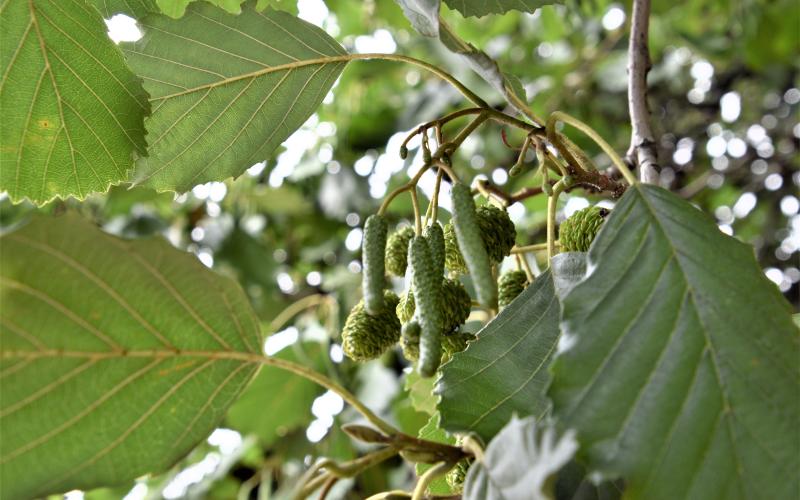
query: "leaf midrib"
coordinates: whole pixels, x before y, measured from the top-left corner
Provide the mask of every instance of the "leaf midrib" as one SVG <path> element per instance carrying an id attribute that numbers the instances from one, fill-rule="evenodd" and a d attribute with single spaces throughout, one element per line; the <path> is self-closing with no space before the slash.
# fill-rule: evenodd
<path id="1" fill-rule="evenodd" d="M 184 357 L 195 358 L 202 358 L 214 360 L 233 360 L 248 363 L 264 363 L 266 358 L 260 354 L 240 351 L 226 350 L 185 350 L 177 349 L 173 350 L 161 349 L 128 350 L 124 349 L 107 351 L 77 351 L 58 349 L 47 349 L 43 350 L 0 350 L 0 359 L 10 359 L 35 360 L 52 358 L 101 360 L 119 358 L 142 358 L 163 359 Z"/>
<path id="2" fill-rule="evenodd" d="M 744 495 L 743 468 L 737 448 L 731 420 L 736 417 L 734 410 L 730 402 L 726 384 L 724 385 L 716 350 L 708 332 L 703 316 L 696 300 L 697 293 L 694 286 L 689 280 L 681 259 L 681 255 L 674 246 L 669 232 L 660 222 L 657 210 L 652 205 L 639 185 L 634 187 L 644 206 L 648 211 L 653 221 L 652 225 L 661 232 L 671 253 L 669 258 L 674 260 L 686 284 L 686 292 L 694 306 L 693 309 L 700 324 L 706 347 L 711 355 L 711 363 L 718 388 L 723 400 L 723 406 L 720 417 L 726 420 L 726 428 L 736 465 L 737 484 L 740 494 Z M 783 464 L 776 460 L 770 453 L 766 453 L 775 464 L 783 469 Z M 753 440 L 766 452 L 766 448 L 750 433 Z M 737 418 L 743 429 L 747 429 L 743 422 Z"/>
<path id="3" fill-rule="evenodd" d="M 205 84 L 187 88 L 186 90 L 163 96 L 155 97 L 150 99 L 151 102 L 156 102 L 171 99 L 203 90 L 220 87 L 250 78 L 254 78 L 275 72 L 286 71 L 292 71 L 296 69 L 308 66 L 332 64 L 342 62 L 347 62 L 366 54 L 343 54 L 343 55 L 320 57 L 322 58 L 308 59 L 269 67 L 241 74 Z M 149 55 L 134 51 L 129 52 L 139 55 Z M 174 61 L 163 59 L 166 61 L 181 64 Z M 190 68 L 200 70 L 202 69 L 189 66 Z"/>

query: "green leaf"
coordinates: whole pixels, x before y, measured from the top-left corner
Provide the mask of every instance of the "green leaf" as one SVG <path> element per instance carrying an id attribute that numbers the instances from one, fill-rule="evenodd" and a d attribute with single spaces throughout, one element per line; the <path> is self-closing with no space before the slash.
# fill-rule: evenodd
<path id="1" fill-rule="evenodd" d="M 468 500 L 509 500 L 520 499 L 545 500 L 553 497 L 546 491 L 549 478 L 568 463 L 579 447 L 572 431 L 558 438 L 552 425 L 540 425 L 532 415 L 524 419 L 513 418 L 497 435 L 486 449 L 483 462 L 475 462 L 470 468 L 465 480 L 463 499 Z"/>
<path id="2" fill-rule="evenodd" d="M 263 446 L 268 447 L 282 436 L 310 422 L 313 418 L 311 406 L 317 396 L 325 392 L 320 386 L 313 382 L 276 367 L 264 366 L 259 373 L 228 412 L 226 420 L 227 424 L 238 431 L 257 435 Z M 297 349 L 290 347 L 284 349 L 273 357 L 299 363 L 316 370 L 322 370 L 325 365 L 324 358 L 327 354 L 319 343 L 306 342 L 303 347 L 304 357 Z"/>
<path id="3" fill-rule="evenodd" d="M 553 364 L 554 379 L 550 389 L 555 414 L 566 427 L 576 429 L 589 467 L 610 477 L 620 475 L 628 479 L 628 498 L 797 498 L 799 482 L 790 479 L 800 467 L 797 445 L 800 440 L 799 332 L 792 323 L 790 307 L 756 264 L 752 248 L 720 232 L 712 220 L 685 201 L 659 187 L 642 185 L 629 188 L 604 225 L 589 254 L 589 276 L 564 298 L 563 324 L 565 352 L 560 353 Z"/>
<path id="4" fill-rule="evenodd" d="M 176 19 L 182 17 L 185 13 L 187 6 L 194 0 L 155 0 L 161 12 L 168 16 Z"/>
<path id="5" fill-rule="evenodd" d="M 442 396 L 438 408 L 442 417 L 442 426 L 450 432 L 475 432 L 487 442 L 508 422 L 512 415 L 543 417 L 550 407 L 544 391 L 550 379 L 547 368 L 556 349 L 559 335 L 559 303 L 551 272 L 547 271 L 541 275 L 492 321 L 479 332 L 475 341 L 441 368 L 441 375 L 435 391 Z M 554 263 L 553 268 L 560 282 L 572 283 L 583 275 L 583 254 L 571 253 L 562 255 Z"/>
<path id="6" fill-rule="evenodd" d="M 437 37 L 439 33 L 439 20 L 440 0 L 396 0 L 402 9 L 404 14 L 411 24 L 414 29 L 424 36 L 433 37 Z"/>
<path id="7" fill-rule="evenodd" d="M 424 378 L 420 376 L 416 370 L 412 370 L 406 374 L 405 381 L 405 389 L 408 393 L 414 409 L 429 415 L 436 413 L 436 407 L 438 396 L 434 394 L 434 385 L 436 379 L 432 377 Z"/>
<path id="8" fill-rule="evenodd" d="M 153 106 L 152 116 L 146 120 L 150 156 L 137 162 L 134 181 L 161 190 L 186 191 L 196 184 L 239 175 L 255 163 L 263 160 L 313 113 L 344 68 L 344 49 L 322 30 L 289 14 L 268 9 L 261 14 L 248 5 L 239 16 L 231 16 L 205 2 L 191 4 L 182 20 L 175 20 L 152 14 L 140 22 L 145 35 L 139 42 L 123 45 L 130 66 L 143 78 Z"/>
<path id="9" fill-rule="evenodd" d="M 117 14 L 124 14 L 136 19 L 139 19 L 150 13 L 158 13 L 159 9 L 154 0 L 88 0 L 101 14 L 104 18 L 108 19 Z"/>
<path id="10" fill-rule="evenodd" d="M 56 197 L 74 196 L 81 199 L 93 192 L 107 190 L 109 186 L 125 180 L 133 164 L 133 153 L 146 154 L 143 119 L 148 110 L 147 100 L 139 82 L 126 66 L 121 53 L 107 35 L 107 28 L 100 14 L 80 0 L 5 1 L 0 7 L 2 76 L 0 80 L 0 107 L 3 111 L 0 123 L 0 190 L 6 190 L 14 202 L 27 198 L 40 205 Z"/>
<path id="11" fill-rule="evenodd" d="M 445 3 L 451 8 L 459 12 L 466 17 L 474 16 L 481 17 L 491 14 L 504 14 L 513 10 L 524 12 L 532 13 L 541 6 L 560 2 L 553 0 L 445 0 Z"/>
<path id="12" fill-rule="evenodd" d="M 168 16 L 176 19 L 182 17 L 185 13 L 188 5 L 197 0 L 155 0 L 161 12 Z M 246 0 L 204 0 L 207 2 L 225 10 L 229 13 L 237 15 L 241 13 L 241 4 Z"/>
<path id="13" fill-rule="evenodd" d="M 38 497 L 50 493 L 118 484 L 169 467 L 211 431 L 258 368 L 260 331 L 242 290 L 231 280 L 214 275 L 194 258 L 159 239 L 127 241 L 106 234 L 75 215 L 56 218 L 38 218 L 17 231 L 1 237 L 0 292 L 3 308 L 0 317 L 0 435 L 0 495 L 4 498 Z"/>
<path id="14" fill-rule="evenodd" d="M 439 413 L 435 413 L 430 418 L 427 423 L 419 432 L 418 437 L 425 440 L 452 445 L 456 445 L 456 439 L 448 434 L 439 426 L 440 422 L 440 417 Z M 427 489 L 428 493 L 432 495 L 452 495 L 453 492 L 443 475 L 433 480 Z M 431 464 L 419 463 L 415 463 L 415 473 L 420 476 L 433 466 Z"/>

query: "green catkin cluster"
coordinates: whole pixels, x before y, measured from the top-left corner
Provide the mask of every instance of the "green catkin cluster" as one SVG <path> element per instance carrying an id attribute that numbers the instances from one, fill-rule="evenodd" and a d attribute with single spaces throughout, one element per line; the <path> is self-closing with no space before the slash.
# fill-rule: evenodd
<path id="1" fill-rule="evenodd" d="M 476 209 L 481 236 L 485 248 L 490 260 L 495 264 L 499 263 L 509 254 L 515 243 L 516 237 L 515 227 L 507 212 L 494 206 L 481 206 Z M 451 222 L 444 227 L 446 262 L 447 268 L 459 274 L 464 274 L 468 272 L 466 264 L 458 246 L 455 230 Z"/>
<path id="2" fill-rule="evenodd" d="M 456 464 L 445 476 L 446 481 L 454 493 L 458 494 L 462 493 L 465 479 L 471 463 L 468 459 L 463 459 Z"/>
<path id="3" fill-rule="evenodd" d="M 406 271 L 408 250 L 409 243 L 415 234 L 414 228 L 410 226 L 405 226 L 389 235 L 386 247 L 385 255 L 386 269 L 392 274 L 399 277 L 403 277 Z"/>
<path id="4" fill-rule="evenodd" d="M 447 334 L 455 330 L 466 321 L 470 313 L 471 307 L 471 298 L 463 285 L 457 280 L 443 279 L 441 287 L 442 333 Z M 414 293 L 408 292 L 401 297 L 396 311 L 401 323 L 405 324 L 414 316 L 415 308 Z"/>
<path id="5" fill-rule="evenodd" d="M 608 209 L 592 206 L 583 209 L 575 213 L 569 218 L 562 223 L 559 229 L 559 242 L 563 251 L 571 251 L 584 252 L 588 251 L 595 237 L 599 231 L 606 217 L 609 213 Z"/>
<path id="6" fill-rule="evenodd" d="M 385 282 L 385 262 L 384 257 L 388 227 L 386 220 L 381 214 L 374 214 L 367 218 L 364 229 L 364 235 L 362 249 L 363 272 L 362 277 L 362 285 L 366 312 L 371 315 L 379 315 L 385 310 L 385 306 L 383 290 Z M 389 311 L 394 312 L 393 306 Z"/>
<path id="7" fill-rule="evenodd" d="M 447 361 L 456 353 L 465 350 L 469 342 L 475 340 L 476 336 L 471 333 L 457 331 L 445 336 L 442 339 L 442 348 L 443 350 L 442 363 Z"/>
<path id="8" fill-rule="evenodd" d="M 452 221 L 460 251 L 473 280 L 478 300 L 485 308 L 497 308 L 497 284 L 493 275 L 492 265 L 482 237 L 479 221 L 473 197 L 469 186 L 461 183 L 453 183 L 451 194 L 453 209 Z"/>
<path id="9" fill-rule="evenodd" d="M 505 272 L 500 278 L 498 282 L 498 302 L 501 309 L 509 305 L 528 285 L 527 275 L 524 271 L 518 270 Z"/>
<path id="10" fill-rule="evenodd" d="M 441 344 L 440 339 L 442 324 L 441 297 L 442 275 L 435 275 L 430 250 L 429 244 L 426 238 L 420 236 L 412 239 L 409 248 L 409 263 L 412 267 L 412 278 L 417 315 L 421 330 L 420 339 L 420 351 L 418 367 L 419 373 L 424 377 L 433 376 L 438 368 L 441 357 Z"/>
<path id="11" fill-rule="evenodd" d="M 364 301 L 360 301 L 351 311 L 347 318 L 342 334 L 342 347 L 345 354 L 350 358 L 356 361 L 366 361 L 377 358 L 400 339 L 401 331 L 401 324 L 395 313 L 395 309 L 400 300 L 392 291 L 384 291 L 383 296 L 387 307 L 380 313 L 376 315 L 371 315 L 366 312 Z"/>

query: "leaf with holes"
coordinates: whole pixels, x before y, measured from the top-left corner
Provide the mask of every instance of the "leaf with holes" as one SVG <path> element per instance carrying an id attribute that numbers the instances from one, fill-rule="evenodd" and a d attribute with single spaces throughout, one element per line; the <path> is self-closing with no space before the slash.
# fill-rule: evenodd
<path id="1" fill-rule="evenodd" d="M 667 499 L 798 498 L 800 489 L 796 473 L 800 466 L 797 444 L 800 440 L 800 363 L 800 333 L 792 323 L 789 305 L 757 266 L 752 248 L 720 232 L 713 221 L 685 201 L 656 186 L 631 186 L 610 216 L 588 254 L 590 274 L 563 299 L 563 334 L 569 349 L 559 354 L 553 364 L 553 380 L 550 390 L 556 416 L 566 427 L 578 429 L 581 449 L 589 467 L 610 477 L 621 475 L 628 481 L 628 498 Z"/>
<path id="2" fill-rule="evenodd" d="M 180 252 L 161 239 L 128 241 L 109 236 L 74 215 L 56 219 L 40 218 L 0 239 L 3 251 L 0 261 L 0 435 L 0 498 L 30 498 L 77 488 L 82 489 L 119 483 L 169 467 L 211 431 L 260 365 L 259 327 L 245 295 L 234 282 L 210 272 L 191 255 Z"/>
<path id="3" fill-rule="evenodd" d="M 515 9 L 521 12 L 533 13 L 537 9 L 545 5 L 557 4 L 563 2 L 556 0 L 445 0 L 445 3 L 451 8 L 459 12 L 466 17 L 472 16 L 481 17 L 490 14 L 504 14 Z"/>
<path id="4" fill-rule="evenodd" d="M 504 426 L 514 414 L 521 416 L 535 415 L 539 418 L 547 412 L 549 403 L 545 395 L 545 388 L 550 379 L 548 367 L 558 343 L 560 306 L 557 293 L 582 278 L 584 270 L 584 253 L 570 253 L 557 256 L 552 265 L 553 272 L 547 271 L 541 275 L 492 321 L 479 332 L 475 341 L 441 368 L 441 375 L 435 391 L 442 396 L 439 405 L 442 427 L 451 432 L 474 432 L 487 442 Z"/>
<path id="5" fill-rule="evenodd" d="M 173 20 L 163 15 L 149 15 L 139 22 L 145 34 L 139 42 L 123 45 L 129 64 L 144 81 L 145 88 L 150 94 L 153 113 L 146 121 L 150 156 L 137 162 L 134 181 L 160 190 L 186 191 L 198 183 L 238 176 L 255 163 L 263 160 L 313 113 L 344 68 L 344 49 L 322 30 L 287 13 L 268 9 L 262 13 L 247 4 L 239 16 L 232 16 L 204 1 L 190 4 L 183 19 Z"/>
<path id="6" fill-rule="evenodd" d="M 81 0 L 4 1 L 0 7 L 0 68 L 0 107 L 3 111 L 0 126 L 0 189 L 7 191 L 14 202 L 27 198 L 40 205 L 56 197 L 74 196 L 80 199 L 126 180 L 133 165 L 133 153 L 146 154 L 143 119 L 148 110 L 146 96 L 140 83 L 127 67 L 119 50 L 107 36 L 107 28 L 100 14 Z"/>

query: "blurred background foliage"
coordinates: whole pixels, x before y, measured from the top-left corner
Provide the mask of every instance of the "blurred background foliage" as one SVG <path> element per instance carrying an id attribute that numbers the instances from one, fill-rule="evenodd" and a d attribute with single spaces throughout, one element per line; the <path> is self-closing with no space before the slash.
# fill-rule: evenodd
<path id="1" fill-rule="evenodd" d="M 267 353 L 302 361 L 349 387 L 371 407 L 415 436 L 430 416 L 414 406 L 404 387 L 404 361 L 396 352 L 362 366 L 343 358 L 338 336 L 343 318 L 359 297 L 361 226 L 387 191 L 405 182 L 420 164 L 418 148 L 404 161 L 398 157 L 399 144 L 420 123 L 467 105 L 452 88 L 413 67 L 382 61 L 351 64 L 317 113 L 271 157 L 236 180 L 200 185 L 180 196 L 121 185 L 81 203 L 59 200 L 39 209 L 25 203 L 13 207 L 5 195 L 0 202 L 0 225 L 7 231 L 34 212 L 76 211 L 126 239 L 161 235 L 215 269 L 239 280 L 264 324 Z M 800 310 L 800 155 L 799 94 L 800 14 L 796 0 L 695 0 L 688 2 L 654 0 L 651 27 L 650 99 L 663 169 L 660 182 L 716 218 L 720 229 L 752 245 L 766 274 Z M 343 407 L 341 398 L 290 375 L 265 368 L 219 430 L 169 472 L 114 489 L 69 493 L 69 498 L 285 498 L 313 457 L 328 456 L 345 460 L 364 450 L 337 429 L 340 424 L 359 420 L 356 413 Z M 626 95 L 626 64 L 628 5 L 601 0 L 567 0 L 564 5 L 543 7 L 535 13 L 465 19 L 443 6 L 443 16 L 463 38 L 495 57 L 504 71 L 519 77 L 538 116 L 560 109 L 589 123 L 623 154 L 630 140 Z M 505 106 L 499 96 L 439 43 L 416 35 L 393 0 L 274 0 L 270 2 L 324 28 L 352 52 L 397 52 L 440 64 L 499 108 Z M 521 139 L 510 130 L 504 145 L 502 127 L 488 124 L 466 142 L 455 159 L 455 168 L 464 175 L 483 175 L 508 192 L 532 183 L 531 174 L 509 180 L 505 170 L 513 164 Z M 328 498 L 362 498 L 383 490 L 410 486 L 414 470 L 393 459 L 353 480 L 339 482 Z M 544 242 L 545 200 L 538 196 L 509 209 L 518 227 L 518 244 Z M 576 191 L 562 197 L 560 219 L 596 200 Z M 395 223 L 402 224 L 412 214 L 408 197 L 400 197 L 389 212 Z M 602 168 L 609 164 L 596 148 L 575 133 L 570 137 L 596 155 L 594 160 Z M 117 17 L 110 22 L 111 31 L 132 21 Z M 421 185 L 429 195 L 433 179 L 426 174 Z M 294 317 L 280 312 L 299 301 Z"/>

